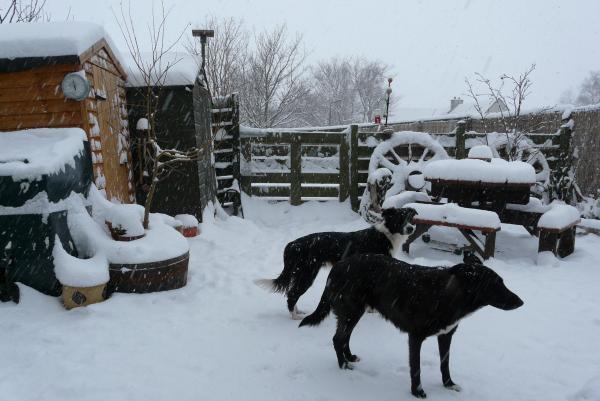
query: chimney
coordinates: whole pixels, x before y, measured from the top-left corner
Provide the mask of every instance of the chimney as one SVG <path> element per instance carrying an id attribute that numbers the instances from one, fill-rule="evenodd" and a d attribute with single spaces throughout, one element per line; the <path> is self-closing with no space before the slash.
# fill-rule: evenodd
<path id="1" fill-rule="evenodd" d="M 450 108 L 450 109 L 448 113 L 452 113 L 459 105 L 463 103 L 463 99 L 462 99 L 459 97 L 455 97 L 451 99 Z"/>

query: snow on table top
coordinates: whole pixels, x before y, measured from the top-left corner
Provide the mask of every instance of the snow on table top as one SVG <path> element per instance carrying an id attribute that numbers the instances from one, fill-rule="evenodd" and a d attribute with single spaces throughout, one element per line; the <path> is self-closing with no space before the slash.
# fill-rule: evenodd
<path id="1" fill-rule="evenodd" d="M 62 171 L 67 164 L 75 166 L 74 157 L 82 153 L 84 148 L 83 141 L 87 140 L 85 133 L 81 128 L 42 128 L 0 133 L 0 176 L 12 176 L 15 181 L 24 179 L 35 180 L 46 174 L 52 174 Z"/>
<path id="2" fill-rule="evenodd" d="M 164 81 L 164 86 L 177 86 L 194 85 L 199 68 L 197 60 L 189 54 L 177 52 L 169 52 L 164 55 L 159 66 L 153 75 L 153 84 L 156 84 L 164 69 L 168 68 Z M 125 66 L 128 76 L 126 85 L 130 87 L 145 87 L 146 83 L 139 69 L 131 56 L 128 55 L 125 59 Z M 145 66 L 149 66 L 151 62 L 151 53 L 143 53 L 141 54 L 142 62 Z"/>
<path id="3" fill-rule="evenodd" d="M 459 206 L 453 203 L 443 204 L 433 204 L 409 203 L 402 206 L 405 208 L 412 208 L 416 210 L 418 215 L 415 217 L 425 220 L 437 221 L 449 224 L 494 229 L 500 229 L 501 223 L 498 215 L 494 212 L 475 209 L 465 208 Z"/>
<path id="4" fill-rule="evenodd" d="M 29 57 L 42 57 L 80 55 L 101 39 L 106 39 L 112 51 L 116 51 L 103 27 L 95 23 L 75 21 L 66 21 L 62 22 L 40 22 L 0 24 L 0 58 L 6 58 L 11 59 Z"/>
<path id="5" fill-rule="evenodd" d="M 580 213 L 575 207 L 554 201 L 550 206 L 550 210 L 549 210 L 543 214 L 538 222 L 538 228 L 553 229 L 559 230 L 567 227 L 571 225 L 576 224 L 580 221 Z"/>
<path id="6" fill-rule="evenodd" d="M 519 161 L 513 161 L 509 162 L 498 158 L 494 158 L 489 162 L 476 159 L 465 159 L 457 160 L 453 159 L 434 161 L 426 165 L 424 172 L 427 179 L 458 180 L 476 182 L 526 184 L 534 184 L 536 180 L 536 174 L 534 169 L 530 164 Z"/>

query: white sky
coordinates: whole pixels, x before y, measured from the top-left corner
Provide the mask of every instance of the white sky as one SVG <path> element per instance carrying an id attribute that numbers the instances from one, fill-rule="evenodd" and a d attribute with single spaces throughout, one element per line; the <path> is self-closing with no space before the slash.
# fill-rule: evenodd
<path id="1" fill-rule="evenodd" d="M 307 49 L 311 51 L 309 62 L 337 55 L 360 55 L 373 59 L 379 59 L 393 67 L 394 93 L 403 96 L 397 107 L 449 107 L 449 98 L 465 93 L 464 77 L 477 71 L 493 79 L 504 72 L 518 74 L 535 61 L 537 68 L 533 76 L 534 84 L 528 107 L 556 104 L 561 93 L 568 88 L 576 89 L 589 70 L 600 70 L 600 0 L 440 0 L 436 1 L 386 0 L 165 0 L 165 5 L 172 8 L 169 30 L 174 36 L 187 22 L 198 28 L 206 14 L 243 18 L 249 28 L 259 30 L 286 22 L 290 31 L 303 33 Z M 75 19 L 102 23 L 118 46 L 124 43 L 111 11 L 111 7 L 118 8 L 120 0 L 48 0 L 47 6 L 54 19 L 63 19 L 69 6 Z M 150 19 L 151 0 L 131 0 L 140 30 Z"/>

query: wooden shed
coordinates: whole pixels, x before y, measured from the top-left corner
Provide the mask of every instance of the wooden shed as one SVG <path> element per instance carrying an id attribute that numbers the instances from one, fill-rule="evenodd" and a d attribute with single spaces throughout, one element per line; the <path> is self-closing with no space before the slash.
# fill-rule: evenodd
<path id="1" fill-rule="evenodd" d="M 198 67 L 195 59 L 188 55 L 177 53 L 167 53 L 162 61 L 166 65 L 172 65 L 160 85 L 152 87 L 158 102 L 155 118 L 157 141 L 162 148 L 174 148 L 185 151 L 193 146 L 203 150 L 197 163 L 190 163 L 182 165 L 178 172 L 158 184 L 151 210 L 172 215 L 183 214 L 192 214 L 201 220 L 203 208 L 216 199 L 216 188 L 211 129 L 210 98 L 208 91 L 197 81 Z M 132 137 L 136 136 L 135 130 L 137 121 L 141 118 L 146 118 L 145 96 L 147 87 L 139 72 L 131 60 L 127 62 L 128 70 L 127 93 L 129 117 Z M 134 181 L 137 189 L 136 196 L 138 202 L 143 203 L 146 196 L 143 187 L 143 176 L 136 167 Z M 133 152 L 133 159 L 136 160 L 137 152 Z"/>
<path id="2" fill-rule="evenodd" d="M 0 131 L 12 131 L 33 128 L 81 127 L 86 133 L 91 146 L 95 185 L 106 192 L 107 198 L 126 203 L 135 202 L 135 196 L 133 187 L 125 88 L 127 76 L 111 43 L 103 28 L 93 23 L 73 22 L 0 24 Z"/>

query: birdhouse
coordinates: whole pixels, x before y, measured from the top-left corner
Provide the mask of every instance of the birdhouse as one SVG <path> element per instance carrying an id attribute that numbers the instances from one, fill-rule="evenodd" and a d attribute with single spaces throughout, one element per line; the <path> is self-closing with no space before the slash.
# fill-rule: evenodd
<path id="1" fill-rule="evenodd" d="M 135 202 L 132 178 L 128 123 L 125 93 L 126 73 L 122 67 L 115 49 L 103 28 L 97 24 L 78 22 L 31 23 L 5 24 L 0 25 L 0 131 L 14 131 L 35 128 L 55 128 L 78 127 L 85 131 L 91 146 L 94 180 L 97 187 L 105 191 L 108 199 L 117 199 L 124 203 Z"/>

